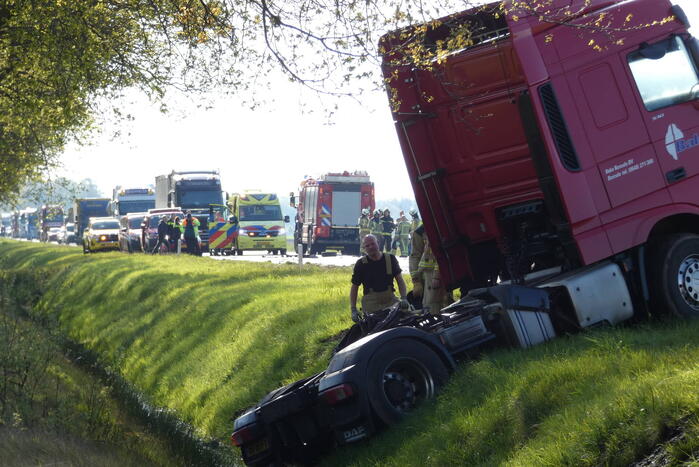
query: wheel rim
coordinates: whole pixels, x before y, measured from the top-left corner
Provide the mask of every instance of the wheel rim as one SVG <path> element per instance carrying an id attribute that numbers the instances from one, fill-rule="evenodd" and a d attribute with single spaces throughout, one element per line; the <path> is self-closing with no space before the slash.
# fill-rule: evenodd
<path id="1" fill-rule="evenodd" d="M 426 369 L 424 365 L 416 360 L 408 358 L 399 358 L 391 362 L 385 369 L 382 376 L 382 381 L 384 393 L 387 400 L 392 407 L 399 412 L 403 413 L 412 410 L 420 401 L 432 398 L 435 392 L 435 383 L 431 373 Z"/>
<path id="2" fill-rule="evenodd" d="M 681 295 L 685 302 L 694 310 L 699 310 L 699 255 L 688 255 L 680 264 L 678 275 L 678 287 Z"/>

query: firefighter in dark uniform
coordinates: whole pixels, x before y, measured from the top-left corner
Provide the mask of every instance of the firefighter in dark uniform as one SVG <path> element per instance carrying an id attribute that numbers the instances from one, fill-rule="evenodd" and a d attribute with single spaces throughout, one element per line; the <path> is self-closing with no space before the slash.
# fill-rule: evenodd
<path id="1" fill-rule="evenodd" d="M 409 305 L 407 299 L 407 288 L 401 273 L 401 269 L 395 256 L 389 253 L 382 253 L 379 249 L 378 241 L 374 235 L 370 234 L 365 237 L 362 245 L 367 254 L 358 260 L 355 264 L 351 281 L 350 298 L 350 304 L 352 320 L 356 322 L 360 319 L 357 307 L 358 290 L 360 285 L 363 285 L 362 309 L 364 313 L 373 313 L 401 301 L 401 307 L 408 309 Z M 397 283 L 400 296 L 400 301 L 395 295 L 393 281 Z"/>

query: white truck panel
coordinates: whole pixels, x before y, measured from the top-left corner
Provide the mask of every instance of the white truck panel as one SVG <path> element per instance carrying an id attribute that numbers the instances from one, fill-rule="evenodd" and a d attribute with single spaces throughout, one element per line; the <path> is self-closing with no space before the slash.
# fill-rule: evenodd
<path id="1" fill-rule="evenodd" d="M 348 192 L 342 191 L 334 191 L 332 195 L 332 225 L 335 227 L 356 227 L 361 210 L 361 193 L 357 191 Z"/>

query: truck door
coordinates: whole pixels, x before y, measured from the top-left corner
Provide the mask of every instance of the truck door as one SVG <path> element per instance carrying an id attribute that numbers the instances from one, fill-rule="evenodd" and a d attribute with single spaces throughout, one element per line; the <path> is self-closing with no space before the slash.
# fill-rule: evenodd
<path id="1" fill-rule="evenodd" d="M 626 56 L 631 81 L 635 84 L 636 99 L 655 150 L 655 157 L 665 185 L 670 187 L 670 193 L 675 203 L 686 201 L 696 205 L 696 196 L 691 196 L 686 180 L 699 173 L 699 104 L 697 100 L 699 96 L 699 78 L 695 61 L 691 52 L 693 38 L 673 34 L 661 40 L 629 50 Z M 640 160 L 640 168 L 652 162 Z"/>

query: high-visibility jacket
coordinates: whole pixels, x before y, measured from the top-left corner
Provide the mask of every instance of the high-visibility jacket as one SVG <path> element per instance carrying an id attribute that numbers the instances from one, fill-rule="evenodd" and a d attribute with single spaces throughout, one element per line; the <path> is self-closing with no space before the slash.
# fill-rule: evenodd
<path id="1" fill-rule="evenodd" d="M 412 226 L 412 231 L 416 230 L 422 223 L 419 217 L 414 217 L 411 222 Z"/>
<path id="2" fill-rule="evenodd" d="M 405 219 L 403 220 L 402 220 L 398 223 L 396 231 L 398 235 L 404 236 L 408 236 L 410 233 L 412 229 L 411 223 Z"/>
<path id="3" fill-rule="evenodd" d="M 370 229 L 370 220 L 368 216 L 363 215 L 359 218 L 358 223 L 360 230 L 360 232 L 365 233 L 369 233 Z"/>
<path id="4" fill-rule="evenodd" d="M 379 217 L 375 217 L 371 219 L 370 224 L 370 230 L 371 234 L 378 236 L 382 235 L 383 231 L 383 227 L 381 219 Z"/>
<path id="5" fill-rule="evenodd" d="M 184 227 L 184 231 L 185 237 L 189 236 L 188 231 L 193 233 L 194 238 L 199 236 L 199 229 L 200 223 L 198 219 L 192 216 L 191 221 L 191 227 L 187 218 L 186 217 L 182 224 Z"/>

